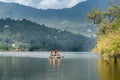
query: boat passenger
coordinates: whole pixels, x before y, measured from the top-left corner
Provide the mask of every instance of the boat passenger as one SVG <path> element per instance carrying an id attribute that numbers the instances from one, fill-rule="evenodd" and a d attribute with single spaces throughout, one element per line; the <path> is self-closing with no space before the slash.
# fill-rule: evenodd
<path id="1" fill-rule="evenodd" d="M 57 56 L 57 52 L 59 51 L 55 50 L 54 53 L 55 51 L 55 56 Z"/>
<path id="2" fill-rule="evenodd" d="M 57 54 L 57 56 L 61 57 L 60 56 L 60 51 L 58 49 Z"/>
<path id="3" fill-rule="evenodd" d="M 52 49 L 50 52 L 50 56 L 53 56 L 54 54 L 53 55 L 54 51 Z"/>

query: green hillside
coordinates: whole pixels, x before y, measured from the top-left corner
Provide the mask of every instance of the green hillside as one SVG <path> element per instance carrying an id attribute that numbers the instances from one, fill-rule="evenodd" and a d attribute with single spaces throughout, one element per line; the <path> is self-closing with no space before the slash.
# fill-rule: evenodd
<path id="1" fill-rule="evenodd" d="M 11 18 L 7 18 L 3 19 L 0 19 L 0 49 L 1 51 L 12 50 L 20 50 L 25 51 L 23 50 L 32 51 L 45 51 L 53 49 L 58 49 L 64 51 L 86 51 L 91 49 L 94 45 L 93 43 L 92 45 L 90 41 L 94 40 L 89 38 L 79 35 L 73 34 L 67 31 L 63 31 L 51 28 L 49 28 L 44 25 L 40 25 L 25 19 L 19 20 L 13 20 Z M 89 45 L 85 45 L 88 44 L 89 42 Z"/>

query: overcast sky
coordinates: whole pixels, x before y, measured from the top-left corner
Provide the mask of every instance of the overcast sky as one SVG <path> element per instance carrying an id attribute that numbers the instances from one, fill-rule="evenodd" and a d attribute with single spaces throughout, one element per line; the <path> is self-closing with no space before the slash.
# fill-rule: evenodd
<path id="1" fill-rule="evenodd" d="M 14 2 L 17 3 L 28 6 L 30 6 L 40 9 L 49 9 L 47 8 L 52 9 L 56 9 L 69 8 L 74 6 L 80 2 L 85 1 L 87 0 L 0 0 L 1 2 L 14 3 Z"/>

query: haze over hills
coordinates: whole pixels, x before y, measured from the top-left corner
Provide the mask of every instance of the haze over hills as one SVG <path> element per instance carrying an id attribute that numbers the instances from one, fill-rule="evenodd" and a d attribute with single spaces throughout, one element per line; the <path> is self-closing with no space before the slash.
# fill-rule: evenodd
<path id="1" fill-rule="evenodd" d="M 80 33 L 86 35 L 94 35 L 94 34 L 96 30 L 96 29 L 92 24 L 88 24 L 85 19 L 86 18 L 86 14 L 92 9 L 100 8 L 102 9 L 106 9 L 108 6 L 108 1 L 106 0 L 88 0 L 84 2 L 82 2 L 71 8 L 61 9 L 51 9 L 45 10 L 37 9 L 30 7 L 21 5 L 14 3 L 2 3 L 1 1 L 0 6 L 0 15 L 1 19 L 3 16 L 3 18 L 10 17 L 16 19 L 20 19 L 25 18 L 32 21 L 36 22 L 40 24 L 44 24 L 48 26 L 49 27 L 57 28 L 58 29 L 71 31 L 75 33 Z"/>
<path id="2" fill-rule="evenodd" d="M 77 34 L 73 34 L 67 31 L 63 31 L 51 28 L 49 28 L 44 25 L 40 25 L 25 19 L 19 20 L 14 20 L 10 18 L 6 18 L 4 19 L 0 19 L 0 51 L 16 49 L 22 50 L 33 51 L 49 51 L 53 49 L 58 49 L 62 51 L 88 51 L 92 49 L 94 45 L 92 42 L 95 39 L 84 37 L 83 35 Z M 90 43 L 89 44 L 89 45 L 86 44 Z"/>

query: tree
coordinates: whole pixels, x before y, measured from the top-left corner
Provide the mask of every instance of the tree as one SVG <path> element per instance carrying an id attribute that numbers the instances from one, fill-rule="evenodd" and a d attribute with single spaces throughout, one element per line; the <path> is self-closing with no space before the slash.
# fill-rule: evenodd
<path id="1" fill-rule="evenodd" d="M 98 34 L 97 39 L 96 48 L 95 46 L 94 51 L 102 55 L 108 56 L 109 55 L 113 56 L 115 60 L 116 63 L 116 54 L 119 55 L 120 55 L 120 7 L 115 5 L 111 5 L 108 9 L 107 11 L 99 11 L 95 10 L 90 12 L 87 17 L 88 17 L 88 18 L 91 22 L 92 20 L 95 25 L 96 23 L 98 27 L 98 31 L 99 35 Z"/>
<path id="2" fill-rule="evenodd" d="M 103 18 L 102 13 L 100 11 L 96 10 L 93 10 L 89 12 L 87 16 L 87 19 L 93 21 L 94 24 L 98 24 L 101 23 L 101 22 Z"/>
<path id="3" fill-rule="evenodd" d="M 120 17 L 120 8 L 117 6 L 112 6 L 110 7 L 109 7 L 107 11 L 103 11 L 95 10 L 90 11 L 87 16 L 88 20 L 93 21 L 94 24 L 98 24 L 99 27 L 98 28 L 99 33 L 106 34 L 104 33 L 108 32 L 109 29 L 111 32 L 111 27 L 110 27 L 112 22 L 117 18 Z"/>

